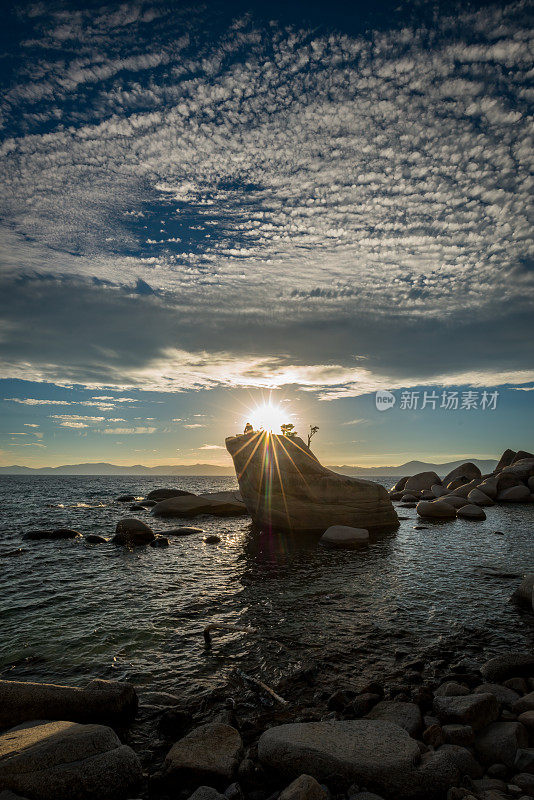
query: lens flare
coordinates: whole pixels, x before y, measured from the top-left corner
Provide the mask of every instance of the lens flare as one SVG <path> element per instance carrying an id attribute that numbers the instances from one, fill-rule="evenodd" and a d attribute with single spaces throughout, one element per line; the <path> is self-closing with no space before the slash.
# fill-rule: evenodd
<path id="1" fill-rule="evenodd" d="M 269 432 L 279 433 L 281 425 L 289 422 L 290 416 L 286 410 L 272 403 L 266 403 L 251 410 L 249 418 L 247 420 L 252 426 L 254 430 L 263 430 Z"/>

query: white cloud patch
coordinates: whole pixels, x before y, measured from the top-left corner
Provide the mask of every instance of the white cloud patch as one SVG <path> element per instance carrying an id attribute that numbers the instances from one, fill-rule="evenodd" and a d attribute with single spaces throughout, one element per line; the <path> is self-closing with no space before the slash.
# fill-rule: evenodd
<path id="1" fill-rule="evenodd" d="M 103 429 L 101 432 L 107 435 L 132 435 L 151 434 L 156 431 L 156 427 L 143 427 L 120 427 Z"/>
<path id="2" fill-rule="evenodd" d="M 219 445 L 209 444 L 205 444 L 198 448 L 200 450 L 225 450 L 225 448 Z"/>

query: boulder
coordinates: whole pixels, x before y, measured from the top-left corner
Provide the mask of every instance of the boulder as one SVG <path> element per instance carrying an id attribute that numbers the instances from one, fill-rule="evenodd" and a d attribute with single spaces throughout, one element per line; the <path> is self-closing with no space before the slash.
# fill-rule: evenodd
<path id="1" fill-rule="evenodd" d="M 514 764 L 514 770 L 517 772 L 522 772 L 534 774 L 534 748 L 525 747 L 518 749 Z"/>
<path id="2" fill-rule="evenodd" d="M 479 520 L 481 521 L 486 519 L 486 514 L 480 506 L 473 504 L 468 504 L 458 509 L 456 513 L 459 518 L 471 520 Z"/>
<path id="3" fill-rule="evenodd" d="M 207 536 L 206 536 L 203 541 L 208 544 L 216 544 L 221 542 L 221 538 L 217 535 L 216 534 L 212 534 Z"/>
<path id="4" fill-rule="evenodd" d="M 108 542 L 108 538 L 101 536 L 97 534 L 88 534 L 84 537 L 86 542 L 95 544 L 106 543 Z"/>
<path id="5" fill-rule="evenodd" d="M 497 699 L 501 706 L 510 710 L 516 701 L 520 700 L 520 695 L 512 689 L 497 683 L 485 683 L 478 686 L 474 689 L 474 693 L 493 694 Z"/>
<path id="6" fill-rule="evenodd" d="M 399 492 L 403 490 L 410 476 L 405 476 L 401 478 L 400 478 L 392 488 L 392 491 L 397 492 Z"/>
<path id="7" fill-rule="evenodd" d="M 468 504 L 468 500 L 465 498 L 457 496 L 453 494 L 450 494 L 442 501 L 456 509 L 460 508 Z"/>
<path id="8" fill-rule="evenodd" d="M 116 798 L 124 798 L 141 782 L 142 774 L 140 762 L 132 749 L 122 744 L 112 729 L 98 725 L 81 725 L 74 722 L 54 721 L 50 722 L 34 722 L 9 730 L 0 736 L 0 789 L 9 789 L 33 800 L 112 800 Z"/>
<path id="9" fill-rule="evenodd" d="M 442 800 L 446 797 L 452 797 L 447 793 L 448 787 L 459 786 L 467 778 L 480 778 L 483 770 L 468 749 L 454 745 L 444 744 L 435 751 L 423 754 L 419 769 L 416 771 L 412 788 L 405 793 L 407 797 L 419 800 Z M 469 795 L 464 796 L 465 800 L 469 800 Z M 399 800 L 396 796 L 395 800 Z"/>
<path id="10" fill-rule="evenodd" d="M 475 738 L 473 729 L 470 725 L 452 724 L 447 725 L 443 725 L 442 729 L 444 741 L 445 743 L 464 747 L 471 747 Z"/>
<path id="11" fill-rule="evenodd" d="M 189 518 L 201 515 L 211 515 L 219 517 L 238 516 L 247 513 L 246 505 L 238 498 L 237 492 L 218 493 L 199 495 L 177 496 L 158 502 L 152 509 L 152 514 L 157 517 L 170 518 L 176 517 Z"/>
<path id="12" fill-rule="evenodd" d="M 445 501 L 438 500 L 433 502 L 425 501 L 419 502 L 416 507 L 416 511 L 419 516 L 424 518 L 445 519 L 452 519 L 456 518 L 456 510 L 453 506 L 446 504 Z"/>
<path id="13" fill-rule="evenodd" d="M 470 694 L 469 688 L 464 684 L 453 681 L 446 681 L 437 688 L 435 692 L 435 697 L 445 697 L 464 696 Z"/>
<path id="14" fill-rule="evenodd" d="M 534 711 L 534 691 L 533 691 L 517 699 L 514 703 L 512 709 L 514 713 L 519 714 L 530 711 Z"/>
<path id="15" fill-rule="evenodd" d="M 515 465 L 517 462 L 529 459 L 534 459 L 534 454 L 530 452 L 521 450 L 517 452 L 512 460 L 511 465 Z"/>
<path id="16" fill-rule="evenodd" d="M 137 696 L 133 687 L 125 683 L 94 679 L 84 688 L 42 683 L 0 680 L 0 728 L 12 727 L 26 721 L 36 719 L 61 720 L 66 718 L 76 722 L 105 722 L 111 724 L 126 724 L 134 718 L 137 710 Z"/>
<path id="17" fill-rule="evenodd" d="M 466 484 L 470 482 L 469 480 L 463 477 L 454 480 L 449 483 L 448 483 L 446 488 L 450 491 L 454 491 L 457 488 Z"/>
<path id="18" fill-rule="evenodd" d="M 431 493 L 435 498 L 439 498 L 446 495 L 450 494 L 449 490 L 442 485 L 434 484 L 430 490 Z"/>
<path id="19" fill-rule="evenodd" d="M 441 723 L 469 724 L 476 732 L 498 719 L 500 709 L 498 701 L 493 694 L 471 694 L 463 696 L 443 697 L 434 697 L 433 708 Z"/>
<path id="20" fill-rule="evenodd" d="M 135 503 L 130 506 L 128 510 L 131 511 L 144 511 L 146 510 L 145 506 L 140 504 L 141 503 Z"/>
<path id="21" fill-rule="evenodd" d="M 480 487 L 475 489 L 468 493 L 467 499 L 473 504 L 480 506 L 494 506 L 494 501 L 490 497 L 483 492 Z"/>
<path id="22" fill-rule="evenodd" d="M 534 457 L 528 457 L 514 462 L 503 469 L 502 474 L 505 475 L 510 474 L 523 481 L 526 483 L 530 477 L 534 475 Z"/>
<path id="23" fill-rule="evenodd" d="M 328 795 L 318 782 L 312 776 L 303 774 L 294 780 L 289 786 L 285 788 L 279 796 L 279 800 L 328 800 Z"/>
<path id="24" fill-rule="evenodd" d="M 512 778 L 511 783 L 516 786 L 518 786 L 522 793 L 528 797 L 534 797 L 534 775 L 527 773 L 519 773 Z"/>
<path id="25" fill-rule="evenodd" d="M 516 452 L 510 449 L 506 449 L 503 453 L 498 462 L 494 471 L 494 474 L 499 472 L 507 466 L 511 464 L 516 454 Z"/>
<path id="26" fill-rule="evenodd" d="M 221 785 L 230 780 L 237 768 L 242 751 L 242 743 L 241 738 L 237 730 L 230 726 L 222 723 L 208 723 L 193 730 L 186 736 L 175 743 L 167 755 L 163 765 L 163 775 L 166 780 L 172 783 L 179 783 L 185 779 L 192 778 L 209 781 Z"/>
<path id="27" fill-rule="evenodd" d="M 164 488 L 160 489 L 151 490 L 147 496 L 146 495 L 146 500 L 153 501 L 159 501 L 179 496 L 194 496 L 193 493 L 186 491 L 178 489 L 169 489 Z"/>
<path id="28" fill-rule="evenodd" d="M 398 725 L 409 733 L 411 737 L 415 737 L 422 731 L 423 722 L 421 712 L 419 708 L 415 703 L 396 701 L 381 701 L 375 705 L 371 711 L 367 714 L 367 719 L 384 720 Z"/>
<path id="29" fill-rule="evenodd" d="M 527 485 L 529 489 L 533 494 L 534 492 L 534 476 L 532 476 L 528 478 Z"/>
<path id="30" fill-rule="evenodd" d="M 527 486 L 523 485 L 517 485 L 499 492 L 497 496 L 497 502 L 501 503 L 504 502 L 531 502 L 531 493 Z"/>
<path id="31" fill-rule="evenodd" d="M 149 543 L 150 546 L 156 548 L 162 548 L 169 547 L 170 543 L 168 538 L 162 535 L 156 535 L 154 539 L 152 539 Z"/>
<path id="32" fill-rule="evenodd" d="M 148 544 L 154 540 L 155 536 L 151 528 L 143 522 L 134 518 L 123 518 L 117 523 L 116 532 L 111 541 L 115 544 L 119 545 L 136 546 Z"/>
<path id="33" fill-rule="evenodd" d="M 402 499 L 401 497 L 401 502 L 406 503 L 416 503 L 418 498 L 414 495 L 416 494 L 403 494 Z"/>
<path id="34" fill-rule="evenodd" d="M 460 479 L 465 479 L 464 482 L 466 483 L 474 479 L 481 478 L 481 473 L 479 468 L 471 462 L 465 462 L 448 473 L 443 480 L 442 482 L 446 487 L 453 481 Z"/>
<path id="35" fill-rule="evenodd" d="M 422 472 L 410 477 L 406 483 L 404 488 L 406 492 L 410 492 L 412 490 L 420 491 L 426 489 L 431 489 L 433 485 L 441 485 L 442 481 L 436 473 L 432 471 Z"/>
<path id="36" fill-rule="evenodd" d="M 519 604 L 531 609 L 533 607 L 534 587 L 534 573 L 527 573 L 523 578 L 520 585 L 513 593 L 512 598 L 514 600 Z"/>
<path id="37" fill-rule="evenodd" d="M 486 496 L 493 500 L 497 498 L 499 484 L 498 479 L 499 476 L 494 475 L 484 479 L 478 486 L 478 490 L 482 492 Z"/>
<path id="38" fill-rule="evenodd" d="M 324 532 L 331 525 L 344 525 L 372 530 L 398 527 L 398 519 L 385 487 L 371 481 L 340 475 L 323 466 L 301 439 L 269 434 L 263 431 L 227 438 L 226 446 L 233 459 L 242 496 L 255 524 L 263 527 L 294 531 Z"/>
<path id="39" fill-rule="evenodd" d="M 480 672 L 488 682 L 501 682 L 507 679 L 517 677 L 534 677 L 534 654 L 512 652 L 496 656 L 488 661 L 480 668 Z"/>
<path id="40" fill-rule="evenodd" d="M 525 726 L 525 728 L 529 731 L 531 735 L 534 733 L 534 711 L 525 711 L 518 715 L 518 721 Z"/>
<path id="41" fill-rule="evenodd" d="M 367 544 L 369 540 L 369 532 L 364 529 L 339 525 L 335 525 L 328 528 L 322 536 L 319 543 L 328 547 L 349 548 Z"/>
<path id="42" fill-rule="evenodd" d="M 470 481 L 454 489 L 455 496 L 467 498 L 468 494 L 474 489 L 477 488 L 482 481 L 479 477 Z"/>
<path id="43" fill-rule="evenodd" d="M 205 786 L 201 786 L 196 789 L 194 793 L 190 796 L 188 800 L 226 800 L 226 796 L 220 793 L 215 789 L 211 787 Z"/>
<path id="44" fill-rule="evenodd" d="M 486 766 L 496 763 L 504 763 L 508 768 L 513 768 L 518 748 L 528 747 L 528 734 L 526 729 L 518 722 L 495 721 L 477 735 L 475 741 L 475 751 L 479 760 Z"/>
<path id="45" fill-rule="evenodd" d="M 53 540 L 68 539 L 81 538 L 82 534 L 78 531 L 67 528 L 58 528 L 60 529 L 42 530 L 32 530 L 23 535 L 23 539 L 28 540 Z"/>

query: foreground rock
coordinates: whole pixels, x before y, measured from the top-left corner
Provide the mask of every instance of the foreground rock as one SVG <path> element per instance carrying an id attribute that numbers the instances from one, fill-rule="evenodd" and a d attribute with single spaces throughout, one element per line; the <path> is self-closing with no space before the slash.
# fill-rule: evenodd
<path id="1" fill-rule="evenodd" d="M 328 795 L 316 780 L 312 776 L 303 774 L 293 781 L 289 786 L 284 789 L 280 795 L 279 800 L 328 800 Z"/>
<path id="2" fill-rule="evenodd" d="M 175 744 L 171 749 L 165 759 L 163 767 L 163 776 L 166 782 L 174 784 L 186 779 L 193 778 L 210 783 L 223 784 L 232 778 L 237 768 L 242 751 L 242 743 L 240 735 L 233 727 L 220 723 L 209 723 L 194 730 Z"/>
<path id="3" fill-rule="evenodd" d="M 151 528 L 143 522 L 134 518 L 127 518 L 119 520 L 116 527 L 116 532 L 112 540 L 113 543 L 118 545 L 135 546 L 149 544 L 154 540 L 155 535 Z"/>
<path id="4" fill-rule="evenodd" d="M 435 697 L 433 705 L 434 711 L 442 723 L 450 723 L 470 725 L 476 731 L 480 730 L 498 719 L 500 707 L 496 697 L 492 694 L 485 694 L 481 693 L 472 695 Z"/>
<path id="5" fill-rule="evenodd" d="M 12 727 L 26 721 L 37 719 L 60 720 L 67 718 L 77 722 L 105 722 L 111 724 L 126 724 L 134 718 L 137 708 L 137 696 L 133 687 L 127 684 L 103 680 L 93 680 L 84 688 L 40 683 L 0 680 L 0 728 Z"/>
<path id="6" fill-rule="evenodd" d="M 246 507 L 237 492 L 221 492 L 219 493 L 209 493 L 201 495 L 177 496 L 160 502 L 151 510 L 154 516 L 163 518 L 182 517 L 188 518 L 203 515 L 210 515 L 219 517 L 236 516 L 248 513 Z"/>
<path id="7" fill-rule="evenodd" d="M 40 530 L 36 530 L 30 531 L 23 535 L 23 539 L 28 540 L 54 540 L 79 538 L 83 536 L 79 531 L 66 528 L 58 528 L 60 529 Z"/>
<path id="8" fill-rule="evenodd" d="M 349 548 L 367 544 L 369 540 L 369 533 L 366 529 L 355 528 L 347 526 L 336 525 L 328 528 L 320 539 L 320 544 L 328 547 L 341 548 L 347 547 Z"/>
<path id="9" fill-rule="evenodd" d="M 8 789 L 32 800 L 108 800 L 128 797 L 129 793 L 141 782 L 142 774 L 140 762 L 132 749 L 122 744 L 112 729 L 97 725 L 82 725 L 72 722 L 56 721 L 52 722 L 36 722 L 9 730 L 0 736 L 0 790 Z"/>
<path id="10" fill-rule="evenodd" d="M 324 532 L 329 526 L 342 525 L 370 530 L 398 527 L 398 519 L 385 488 L 373 482 L 337 474 L 323 466 L 301 439 L 254 432 L 250 434 L 226 438 L 226 447 L 233 459 L 242 496 L 253 521 L 259 526 L 283 530 Z"/>
<path id="11" fill-rule="evenodd" d="M 480 670 L 485 679 L 489 682 L 501 682 L 511 678 L 524 677 L 534 677 L 534 654 L 528 653 L 508 653 L 496 656 L 484 664 Z"/>
<path id="12" fill-rule="evenodd" d="M 497 721 L 486 727 L 475 739 L 475 749 L 478 759 L 486 766 L 497 763 L 504 764 L 511 769 L 514 765 L 518 749 L 527 747 L 529 738 L 527 730 L 521 723 L 514 721 Z"/>
<path id="13" fill-rule="evenodd" d="M 179 496 L 194 496 L 193 493 L 184 490 L 176 489 L 167 489 L 163 488 L 153 490 L 147 495 L 146 500 L 153 501 L 159 501 Z"/>
<path id="14" fill-rule="evenodd" d="M 486 515 L 482 508 L 477 505 L 473 504 L 467 504 L 457 510 L 457 517 L 464 519 L 473 520 L 478 520 L 482 521 L 486 519 Z"/>

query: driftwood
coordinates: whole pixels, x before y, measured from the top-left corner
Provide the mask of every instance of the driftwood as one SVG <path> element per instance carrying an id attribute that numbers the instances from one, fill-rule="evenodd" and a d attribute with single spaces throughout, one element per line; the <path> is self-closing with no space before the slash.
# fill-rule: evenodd
<path id="1" fill-rule="evenodd" d="M 203 633 L 206 644 L 210 645 L 212 641 L 211 632 L 212 630 L 219 629 L 234 632 L 257 633 L 257 629 L 249 626 L 242 626 L 226 623 L 218 623 L 211 623 L 205 627 Z"/>
<path id="2" fill-rule="evenodd" d="M 284 706 L 288 706 L 288 702 L 279 695 L 272 689 L 263 682 L 244 673 L 241 669 L 237 668 L 236 673 L 245 680 L 259 687 L 265 691 L 279 703 Z"/>

